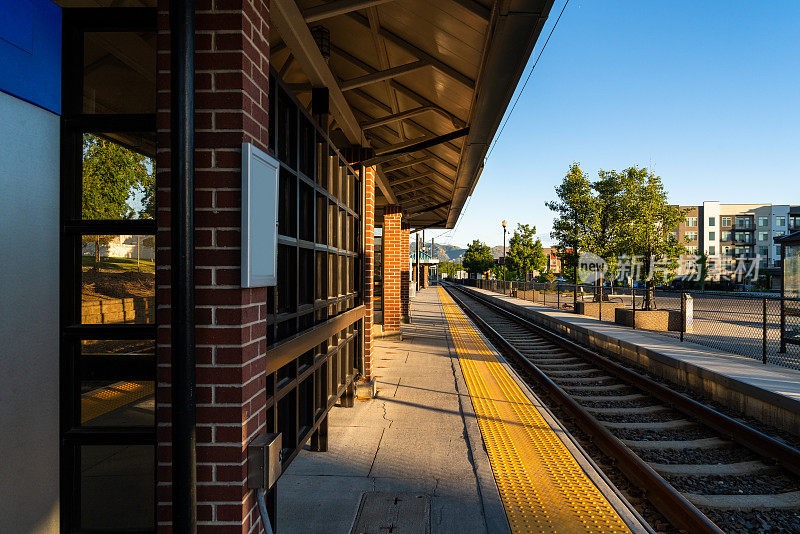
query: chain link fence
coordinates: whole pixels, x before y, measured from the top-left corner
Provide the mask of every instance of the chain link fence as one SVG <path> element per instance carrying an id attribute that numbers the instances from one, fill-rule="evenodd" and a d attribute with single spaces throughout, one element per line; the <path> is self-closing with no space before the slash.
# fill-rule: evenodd
<path id="1" fill-rule="evenodd" d="M 753 295 L 717 292 L 686 291 L 573 284 L 559 282 L 541 283 L 492 280 L 462 280 L 468 285 L 522 299 L 570 313 L 581 313 L 604 321 L 657 332 L 681 341 L 687 341 L 789 368 L 800 369 L 800 299 L 780 297 L 776 295 Z M 644 313 L 647 300 L 651 301 L 649 309 Z"/>

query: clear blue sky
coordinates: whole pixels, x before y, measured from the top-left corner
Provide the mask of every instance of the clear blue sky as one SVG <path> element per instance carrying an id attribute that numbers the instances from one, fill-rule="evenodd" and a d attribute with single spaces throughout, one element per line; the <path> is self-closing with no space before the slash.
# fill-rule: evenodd
<path id="1" fill-rule="evenodd" d="M 703 202 L 800 204 L 800 5 L 798 0 L 748 2 L 736 0 L 571 0 L 489 160 L 455 232 L 427 232 L 439 242 L 464 246 L 476 237 L 490 245 L 502 244 L 501 220 L 506 218 L 513 229 L 518 222 L 534 224 L 544 244 L 549 244 L 553 214 L 544 206 L 572 162 L 577 160 L 592 179 L 599 169 L 621 169 L 636 164 L 649 167 L 662 177 L 673 203 L 695 205 Z M 539 52 L 565 1 L 556 0 L 528 67 Z"/>

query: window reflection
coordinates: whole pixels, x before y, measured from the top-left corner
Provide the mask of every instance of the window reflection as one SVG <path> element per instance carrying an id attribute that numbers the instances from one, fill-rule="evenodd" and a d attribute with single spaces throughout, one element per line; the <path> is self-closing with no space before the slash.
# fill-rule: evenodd
<path id="1" fill-rule="evenodd" d="M 81 314 L 83 324 L 111 324 L 128 323 L 149 324 L 155 321 L 155 240 L 153 235 L 84 235 L 82 239 Z"/>
<path id="2" fill-rule="evenodd" d="M 153 340 L 83 340 L 81 344 L 81 396 L 80 409 L 82 426 L 104 426 L 109 427 L 154 426 L 155 394 L 155 383 L 151 380 L 142 380 L 141 367 L 149 368 L 155 352 L 155 344 Z"/>
<path id="3" fill-rule="evenodd" d="M 154 140 L 151 135 L 132 133 L 94 134 L 88 133 L 83 135 L 82 166 L 82 191 L 81 218 L 93 220 L 110 220 L 153 219 L 155 215 L 155 183 Z"/>

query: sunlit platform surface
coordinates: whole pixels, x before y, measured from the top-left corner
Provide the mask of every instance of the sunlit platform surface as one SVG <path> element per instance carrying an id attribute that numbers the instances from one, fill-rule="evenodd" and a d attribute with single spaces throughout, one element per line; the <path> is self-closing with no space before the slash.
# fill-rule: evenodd
<path id="1" fill-rule="evenodd" d="M 439 287 L 421 290 L 412 301 L 412 323 L 403 327 L 402 338 L 377 339 L 376 362 L 377 398 L 356 401 L 354 408 L 334 408 L 329 417 L 329 451 L 321 452 L 302 451 L 279 481 L 277 532 L 348 533 L 353 529 L 361 505 L 359 533 L 372 496 L 398 495 L 402 499 L 417 495 L 427 499 L 431 533 L 468 532 L 625 532 L 642 530 L 622 499 L 607 484 L 552 417 Z M 400 528 L 406 525 L 422 525 L 422 521 L 382 513 L 365 532 L 416 531 Z"/>

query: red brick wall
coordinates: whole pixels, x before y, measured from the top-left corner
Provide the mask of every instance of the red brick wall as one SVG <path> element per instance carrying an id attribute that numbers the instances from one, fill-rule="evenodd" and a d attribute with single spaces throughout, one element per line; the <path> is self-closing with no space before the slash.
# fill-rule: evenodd
<path id="1" fill-rule="evenodd" d="M 197 494 L 198 532 L 245 533 L 261 530 L 254 494 L 246 489 L 246 444 L 265 427 L 266 288 L 244 289 L 240 287 L 240 225 L 241 143 L 247 141 L 266 151 L 267 130 L 269 51 L 268 43 L 269 7 L 264 0 L 199 0 L 196 13 L 195 218 L 197 385 Z M 170 66 L 167 0 L 159 0 L 157 155 L 158 216 L 157 250 L 158 360 L 157 419 L 158 457 L 157 519 L 159 532 L 171 532 L 170 276 L 169 73 Z"/>
<path id="2" fill-rule="evenodd" d="M 384 331 L 389 332 L 396 332 L 400 330 L 401 310 L 401 273 L 405 265 L 407 276 L 407 254 L 405 264 L 402 260 L 402 233 L 401 226 L 402 214 L 399 206 L 391 205 L 385 208 L 384 213 L 383 240 L 382 244 L 384 269 L 383 284 L 383 297 Z"/>
<path id="3" fill-rule="evenodd" d="M 373 330 L 374 318 L 374 240 L 375 208 L 375 167 L 366 167 L 364 175 L 364 198 L 365 202 L 364 211 L 364 298 L 365 305 L 364 330 L 364 368 L 362 372 L 364 379 L 368 381 L 373 379 L 373 348 L 374 334 Z"/>
<path id="4" fill-rule="evenodd" d="M 400 280 L 401 316 L 404 321 L 408 322 L 410 314 L 410 288 L 411 278 L 410 249 L 410 228 L 407 223 L 403 223 L 401 231 L 401 259 L 402 265 L 400 275 Z"/>

